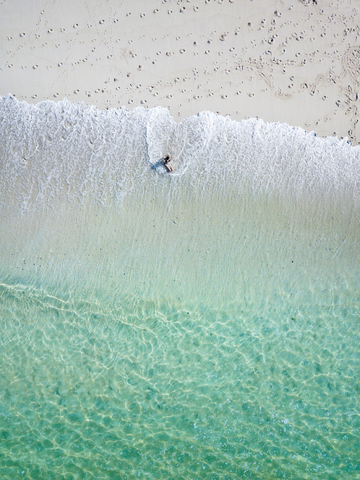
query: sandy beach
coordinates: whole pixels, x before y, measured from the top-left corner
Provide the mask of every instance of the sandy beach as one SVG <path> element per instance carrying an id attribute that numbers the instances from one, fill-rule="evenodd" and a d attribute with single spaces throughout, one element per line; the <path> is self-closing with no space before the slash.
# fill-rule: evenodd
<path id="1" fill-rule="evenodd" d="M 151 108 L 158 105 L 169 108 L 171 115 L 178 119 L 206 110 L 229 116 L 236 121 L 255 116 L 272 122 L 285 122 L 323 136 L 349 137 L 354 146 L 360 142 L 360 128 L 358 122 L 358 93 L 360 78 L 360 48 L 359 43 L 360 7 L 350 0 L 331 1 L 301 0 L 286 1 L 236 0 L 136 0 L 97 2 L 93 0 L 81 2 L 35 0 L 31 2 L 3 0 L 0 4 L 0 95 L 13 94 L 19 100 L 34 103 L 48 99 L 57 101 L 67 97 L 70 101 L 96 105 L 100 109 L 124 106 L 130 108 L 140 105 Z"/>

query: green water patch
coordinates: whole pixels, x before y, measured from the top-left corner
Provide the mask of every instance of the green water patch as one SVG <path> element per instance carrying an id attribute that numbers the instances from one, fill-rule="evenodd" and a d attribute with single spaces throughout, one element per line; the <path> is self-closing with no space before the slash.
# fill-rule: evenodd
<path id="1" fill-rule="evenodd" d="M 124 295 L 111 303 L 98 298 L 63 298 L 40 289 L 2 283 L 0 290 L 0 317 L 2 334 L 0 344 L 0 473 L 2 478 L 67 478 L 220 478 L 336 478 L 358 475 L 359 411 L 359 306 L 355 303 L 319 304 L 311 298 L 295 306 L 285 298 L 258 304 L 243 303 L 225 310 L 191 305 L 191 302 L 166 303 Z"/>
<path id="2" fill-rule="evenodd" d="M 62 202 L 47 211 L 14 212 L 10 209 L 1 219 L 0 253 L 0 477 L 8 479 L 148 478 L 271 479 L 334 479 L 358 475 L 359 416 L 359 215 L 354 206 L 285 201 L 275 196 L 227 194 L 209 186 L 202 192 L 170 188 L 159 193 L 150 187 L 125 200 L 120 208 Z"/>

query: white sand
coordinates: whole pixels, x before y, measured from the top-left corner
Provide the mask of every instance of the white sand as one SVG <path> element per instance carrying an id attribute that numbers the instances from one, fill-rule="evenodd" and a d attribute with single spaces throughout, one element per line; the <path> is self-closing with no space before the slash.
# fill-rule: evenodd
<path id="1" fill-rule="evenodd" d="M 268 121 L 286 122 L 325 135 L 348 136 L 354 145 L 360 142 L 360 127 L 358 121 L 358 94 L 360 78 L 360 3 L 349 0 L 318 0 L 317 5 L 311 0 L 163 0 L 85 1 L 63 0 L 0 0 L 0 96 L 11 92 L 17 99 L 35 103 L 45 99 L 58 100 L 66 97 L 73 102 L 82 101 L 100 108 L 143 105 L 149 107 L 160 105 L 169 108 L 172 115 L 179 119 L 203 110 L 211 110 L 238 120 L 250 117 L 258 117 Z"/>

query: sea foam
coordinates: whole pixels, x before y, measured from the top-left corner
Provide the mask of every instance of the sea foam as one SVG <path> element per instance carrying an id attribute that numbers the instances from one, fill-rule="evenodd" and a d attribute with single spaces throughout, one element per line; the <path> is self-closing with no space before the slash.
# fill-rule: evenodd
<path id="1" fill-rule="evenodd" d="M 342 140 L 333 137 L 321 138 L 300 128 L 278 123 L 269 123 L 256 119 L 250 119 L 239 122 L 208 112 L 185 118 L 177 124 L 167 110 L 160 107 L 149 109 L 139 107 L 129 110 L 124 108 L 102 111 L 93 106 L 72 103 L 65 99 L 60 102 L 45 101 L 35 105 L 19 102 L 9 94 L 0 99 L 0 131 L 1 157 L 0 188 L 2 205 L 10 197 L 23 209 L 48 206 L 56 199 L 62 198 L 83 200 L 89 198 L 103 205 L 120 204 L 125 196 L 150 184 L 155 189 L 172 188 L 175 192 L 186 186 L 206 194 L 215 189 L 222 194 L 231 191 L 239 195 L 246 190 L 256 194 L 272 194 L 294 198 L 325 198 L 332 201 L 346 198 L 358 204 L 360 197 L 360 146 L 352 147 L 346 138 Z M 168 173 L 160 160 L 171 153 L 174 169 L 174 173 Z"/>

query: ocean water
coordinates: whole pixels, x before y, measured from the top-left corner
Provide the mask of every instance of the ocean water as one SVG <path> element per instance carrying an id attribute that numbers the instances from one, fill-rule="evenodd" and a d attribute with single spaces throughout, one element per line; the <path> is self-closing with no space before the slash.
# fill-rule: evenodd
<path id="1" fill-rule="evenodd" d="M 207 111 L 176 124 L 165 108 L 102 111 L 66 101 L 30 105 L 8 96 L 0 98 L 0 478 L 5 479 L 292 479 L 360 479 L 360 405 L 359 338 L 360 148 L 334 138 L 320 138 L 299 128 L 252 119 L 238 123 Z M 158 161 L 171 152 L 175 172 L 169 173 Z"/>

